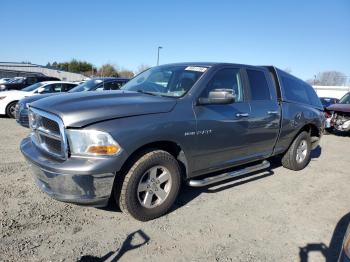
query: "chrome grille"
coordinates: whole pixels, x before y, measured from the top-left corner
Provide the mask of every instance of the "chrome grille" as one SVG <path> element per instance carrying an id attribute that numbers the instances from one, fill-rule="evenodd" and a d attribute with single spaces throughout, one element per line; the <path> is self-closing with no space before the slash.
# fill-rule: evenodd
<path id="1" fill-rule="evenodd" d="M 55 157 L 62 159 L 66 159 L 68 150 L 67 149 L 67 142 L 65 134 L 64 127 L 63 123 L 61 119 L 55 115 L 33 108 L 29 108 L 29 124 L 32 131 L 31 137 L 34 144 L 40 149 Z"/>
<path id="2" fill-rule="evenodd" d="M 42 126 L 46 129 L 51 131 L 57 134 L 61 133 L 60 132 L 59 126 L 57 122 L 45 117 L 42 117 Z"/>

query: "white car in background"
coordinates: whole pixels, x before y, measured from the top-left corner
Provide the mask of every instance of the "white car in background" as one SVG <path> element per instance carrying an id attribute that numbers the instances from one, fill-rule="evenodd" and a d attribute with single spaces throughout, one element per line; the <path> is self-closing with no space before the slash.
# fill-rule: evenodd
<path id="1" fill-rule="evenodd" d="M 72 82 L 60 81 L 46 81 L 37 83 L 36 83 L 21 90 L 16 90 L 4 91 L 0 93 L 0 115 L 7 115 L 8 117 L 15 118 L 15 108 L 18 101 L 23 98 L 26 97 L 39 94 L 53 93 L 66 92 L 78 85 Z"/>
<path id="2" fill-rule="evenodd" d="M 0 84 L 6 83 L 10 80 L 12 79 L 10 78 L 1 78 L 0 80 Z"/>

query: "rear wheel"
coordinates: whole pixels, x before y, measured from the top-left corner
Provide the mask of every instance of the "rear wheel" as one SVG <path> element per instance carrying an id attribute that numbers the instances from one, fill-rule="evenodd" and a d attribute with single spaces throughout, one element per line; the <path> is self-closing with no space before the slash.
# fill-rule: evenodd
<path id="1" fill-rule="evenodd" d="M 143 221 L 154 219 L 168 212 L 175 201 L 179 191 L 181 182 L 179 165 L 177 161 L 172 155 L 165 151 L 160 150 L 156 150 L 145 154 L 136 161 L 127 173 L 123 182 L 119 196 L 119 206 L 123 212 L 129 214 L 138 220 Z"/>
<path id="2" fill-rule="evenodd" d="M 18 102 L 16 100 L 15 102 L 11 102 L 6 108 L 6 115 L 11 118 L 15 118 L 15 108 Z"/>
<path id="3" fill-rule="evenodd" d="M 282 165 L 286 168 L 297 171 L 302 169 L 306 167 L 310 161 L 311 145 L 310 136 L 307 132 L 303 131 L 295 138 L 292 144 L 282 158 Z"/>

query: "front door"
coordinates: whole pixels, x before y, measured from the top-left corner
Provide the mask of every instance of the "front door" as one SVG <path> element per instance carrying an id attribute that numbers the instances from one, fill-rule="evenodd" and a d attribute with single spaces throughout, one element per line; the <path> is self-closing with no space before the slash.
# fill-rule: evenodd
<path id="1" fill-rule="evenodd" d="M 198 174 L 212 170 L 224 168 L 235 164 L 249 155 L 246 147 L 250 144 L 247 140 L 250 112 L 250 103 L 246 100 L 245 91 L 240 68 L 228 68 L 220 69 L 216 72 L 203 91 L 200 97 L 208 97 L 209 92 L 216 89 L 233 89 L 236 96 L 235 102 L 228 104 L 196 105 L 194 109 L 197 122 L 197 131 L 193 138 L 196 139 L 196 154 L 194 157 L 194 173 Z"/>

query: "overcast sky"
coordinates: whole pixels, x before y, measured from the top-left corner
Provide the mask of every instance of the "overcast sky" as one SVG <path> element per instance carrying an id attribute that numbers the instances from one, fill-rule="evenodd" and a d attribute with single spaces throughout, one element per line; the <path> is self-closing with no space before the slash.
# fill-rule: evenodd
<path id="1" fill-rule="evenodd" d="M 283 69 L 290 68 L 293 74 L 304 79 L 313 78 L 313 75 L 325 70 L 338 70 L 350 76 L 350 0 L 321 1 L 242 1 L 207 1 L 203 0 L 183 1 L 168 1 L 164 0 L 154 1 L 74 1 L 64 0 L 48 1 L 42 0 L 32 1 L 2 0 L 0 4 L 0 61 L 28 61 L 39 64 L 56 61 L 61 62 L 75 58 L 91 62 L 96 66 L 109 62 L 135 71 L 139 64 L 155 65 L 158 45 L 165 47 L 161 50 L 160 63 L 166 63 L 186 61 L 220 61 L 258 65 L 273 64 Z"/>

